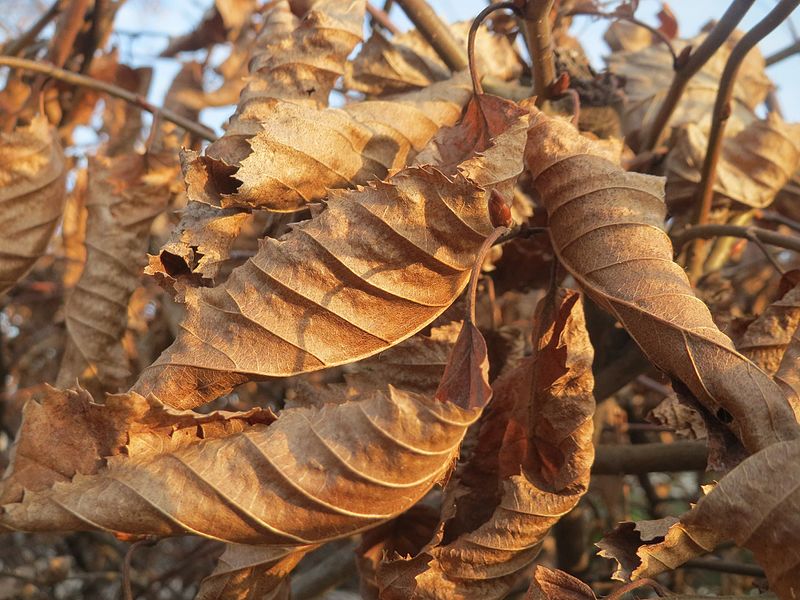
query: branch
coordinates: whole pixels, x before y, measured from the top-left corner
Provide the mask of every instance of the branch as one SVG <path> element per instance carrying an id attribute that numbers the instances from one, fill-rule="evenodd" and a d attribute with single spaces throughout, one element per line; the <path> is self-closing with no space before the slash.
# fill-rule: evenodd
<path id="1" fill-rule="evenodd" d="M 673 46 L 671 41 L 661 30 L 638 19 L 633 15 L 604 12 L 599 10 L 579 9 L 575 9 L 566 13 L 566 16 L 590 16 L 608 19 L 618 21 L 625 21 L 637 26 L 645 29 L 649 32 L 666 46 L 673 58 L 673 64 L 678 64 L 678 56 Z"/>
<path id="2" fill-rule="evenodd" d="M 766 66 L 770 66 L 794 55 L 800 53 L 800 39 L 792 44 L 785 48 L 765 58 Z"/>
<path id="3" fill-rule="evenodd" d="M 467 68 L 468 64 L 466 53 L 454 36 L 448 25 L 442 21 L 436 13 L 425 0 L 396 0 L 420 33 L 452 71 L 461 71 Z"/>
<path id="4" fill-rule="evenodd" d="M 728 38 L 749 9 L 754 4 L 755 0 L 735 0 L 696 50 L 694 50 L 684 64 L 675 64 L 676 72 L 670 87 L 644 140 L 640 151 L 652 150 L 656 146 L 678 103 L 689 81 L 705 64 Z"/>
<path id="5" fill-rule="evenodd" d="M 374 6 L 371 2 L 367 2 L 366 7 L 367 11 L 370 15 L 371 19 L 373 23 L 379 25 L 393 35 L 397 35 L 401 32 L 394 24 L 389 17 L 387 13 L 383 10 Z"/>
<path id="6" fill-rule="evenodd" d="M 742 37 L 732 50 L 721 76 L 712 116 L 712 125 L 708 140 L 708 146 L 702 169 L 700 186 L 697 196 L 698 202 L 694 221 L 699 225 L 707 223 L 713 199 L 713 191 L 725 128 L 732 111 L 731 102 L 737 74 L 743 61 L 753 47 L 782 23 L 800 3 L 800 0 L 782 0 L 764 18 Z M 697 241 L 691 261 L 690 276 L 695 281 L 701 275 L 705 257 L 702 248 L 704 244 Z"/>
<path id="7" fill-rule="evenodd" d="M 28 30 L 15 40 L 9 41 L 2 49 L 3 54 L 14 56 L 18 54 L 34 41 L 39 34 L 59 13 L 61 9 L 61 2 L 56 0 L 53 4 Z"/>
<path id="8" fill-rule="evenodd" d="M 752 240 L 754 235 L 764 243 L 800 252 L 800 237 L 783 235 L 770 230 L 755 227 L 721 224 L 705 224 L 687 228 L 672 238 L 676 254 L 689 240 L 700 239 L 709 239 L 720 236 L 737 237 Z"/>
<path id="9" fill-rule="evenodd" d="M 153 105 L 140 95 L 136 94 L 117 86 L 77 73 L 56 67 L 50 64 L 9 56 L 0 56 L 0 66 L 7 66 L 44 74 L 60 81 L 100 91 L 129 102 L 153 114 L 161 117 L 208 141 L 214 141 L 217 137 L 213 131 L 178 114 L 169 109 Z"/>
<path id="10" fill-rule="evenodd" d="M 765 577 L 764 570 L 758 565 L 727 560 L 714 558 L 698 558 L 691 559 L 682 564 L 679 568 L 691 568 L 758 577 Z"/>
<path id="11" fill-rule="evenodd" d="M 553 52 L 550 22 L 550 14 L 555 0 L 528 0 L 524 9 L 524 18 L 526 39 L 533 67 L 533 93 L 536 97 L 536 106 L 541 106 L 550 96 L 550 88 L 556 77 L 555 61 Z"/>
<path id="12" fill-rule="evenodd" d="M 598 445 L 596 449 L 595 460 L 591 470 L 592 474 L 612 475 L 629 474 L 640 474 L 657 472 L 705 471 L 707 463 L 707 446 L 705 441 L 680 441 L 667 444 L 657 443 Z"/>

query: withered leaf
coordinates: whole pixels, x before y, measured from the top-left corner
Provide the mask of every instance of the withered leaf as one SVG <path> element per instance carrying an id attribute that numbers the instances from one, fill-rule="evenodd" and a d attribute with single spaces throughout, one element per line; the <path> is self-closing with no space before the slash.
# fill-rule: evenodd
<path id="1" fill-rule="evenodd" d="M 440 599 L 505 598 L 520 574 L 538 554 L 541 542 L 560 517 L 573 508 L 588 487 L 590 469 L 594 454 L 592 440 L 594 403 L 591 367 L 593 354 L 586 330 L 578 293 L 571 292 L 554 312 L 542 317 L 538 352 L 495 383 L 493 407 L 485 417 L 473 455 L 474 466 L 468 463 L 460 480 L 448 488 L 439 531 L 422 551 L 413 558 L 393 560 L 379 568 L 381 599 Z"/>
<path id="2" fill-rule="evenodd" d="M 234 433 L 254 424 L 269 424 L 276 418 L 270 411 L 259 409 L 239 413 L 213 412 L 206 415 L 172 410 L 151 399 L 135 395 L 109 395 L 105 404 L 96 404 L 84 389 L 63 391 L 48 386 L 36 390 L 23 409 L 23 426 L 14 446 L 11 464 L 3 479 L 0 500 L 3 504 L 20 502 L 24 491 L 45 491 L 58 482 L 68 482 L 77 474 L 92 474 L 101 469 L 109 456 L 136 456 L 169 451 L 191 442 Z"/>
<path id="3" fill-rule="evenodd" d="M 128 536 L 197 534 L 234 543 L 269 546 L 305 546 L 347 536 L 391 518 L 414 505 L 451 467 L 467 427 L 478 418 L 481 408 L 469 409 L 391 388 L 385 391 L 370 390 L 359 399 L 325 407 L 286 409 L 273 424 L 250 424 L 238 414 L 215 420 L 224 426 L 215 436 L 190 425 L 210 417 L 184 412 L 172 413 L 151 400 L 153 420 L 115 455 L 104 460 L 91 456 L 79 459 L 69 454 L 61 459 L 69 464 L 80 459 L 82 468 L 58 469 L 49 481 L 38 477 L 35 489 L 13 467 L 10 476 L 17 487 L 26 489 L 20 502 L 3 506 L 0 528 L 32 531 L 101 529 Z M 48 439 L 34 420 L 24 420 L 19 445 Z M 67 395 L 77 415 L 93 410 L 86 396 Z M 118 397 L 117 404 L 143 404 L 143 399 L 133 394 Z M 64 397 L 54 393 L 52 410 L 63 410 Z M 173 433 L 175 421 L 187 421 L 183 437 Z M 243 426 L 226 432 L 224 425 L 232 421 Z M 96 409 L 104 416 L 109 411 L 102 407 Z M 56 424 L 45 422 L 45 430 Z"/>
<path id="4" fill-rule="evenodd" d="M 385 558 L 397 555 L 402 557 L 417 554 L 430 539 L 439 522 L 438 510 L 427 504 L 419 503 L 398 517 L 364 533 L 361 542 L 356 550 L 356 563 L 361 580 L 360 587 L 361 597 L 365 600 L 376 600 L 380 597 L 377 579 L 377 572 Z"/>
<path id="5" fill-rule="evenodd" d="M 771 589 L 781 598 L 794 598 L 800 594 L 800 487 L 800 440 L 776 443 L 749 457 L 721 479 L 718 484 L 676 523 L 670 526 L 663 540 L 658 543 L 640 546 L 637 555 L 638 560 L 629 575 L 633 579 L 654 576 L 668 569 L 676 568 L 688 560 L 711 551 L 724 541 L 733 541 L 738 545 L 752 551 L 756 559 L 765 570 Z"/>
<path id="6" fill-rule="evenodd" d="M 224 207 L 256 207 L 279 211 L 294 211 L 324 197 L 327 188 L 343 188 L 366 183 L 406 164 L 408 157 L 422 148 L 440 127 L 455 123 L 469 97 L 469 86 L 464 75 L 390 101 L 359 102 L 340 109 L 324 108 L 336 78 L 343 73 L 346 57 L 360 40 L 365 0 L 336 1 L 320 0 L 296 27 L 286 2 L 279 2 L 268 9 L 257 45 L 264 48 L 250 61 L 250 78 L 224 136 L 208 147 L 204 155 L 188 162 L 187 177 L 201 183 L 189 187 L 189 199 Z"/>
<path id="7" fill-rule="evenodd" d="M 800 286 L 796 286 L 790 290 L 780 299 L 767 306 L 761 315 L 748 326 L 737 346 L 738 350 L 770 375 L 775 375 L 792 337 L 800 323 Z"/>
<path id="8" fill-rule="evenodd" d="M 389 40 L 380 31 L 375 30 L 354 59 L 345 66 L 345 87 L 372 95 L 401 92 L 425 87 L 437 81 L 441 81 L 449 77 L 449 69 L 417 29 L 395 35 Z M 483 25 L 478 30 L 475 41 L 476 66 L 482 76 L 491 75 L 499 79 L 507 80 L 517 78 L 521 71 L 521 65 L 512 45 L 505 36 L 493 34 Z M 471 22 L 460 22 L 450 26 L 453 35 L 466 51 L 467 37 Z"/>
<path id="9" fill-rule="evenodd" d="M 674 76 L 673 58 L 666 46 L 658 43 L 636 51 L 621 51 L 612 53 L 608 60 L 609 70 L 625 79 L 626 104 L 623 110 L 623 130 L 627 136 L 649 129 L 666 95 Z M 705 65 L 691 78 L 669 123 L 670 127 L 693 123 L 707 123 L 711 115 L 721 74 L 733 47 L 742 35 L 738 32 L 728 38 Z M 732 104 L 732 118 L 740 127 L 754 119 L 753 111 L 764 99 L 772 86 L 764 71 L 766 65 L 757 47 L 747 55 L 736 79 Z M 690 39 L 673 41 L 673 46 L 677 52 L 690 45 L 696 49 L 706 34 Z"/>
<path id="10" fill-rule="evenodd" d="M 344 375 L 345 383 L 317 385 L 302 378 L 291 386 L 291 395 L 286 400 L 286 407 L 321 405 L 327 402 L 339 402 L 346 398 L 358 396 L 360 390 L 385 387 L 389 385 L 408 391 L 433 396 L 440 384 L 449 356 L 462 327 L 461 322 L 452 322 L 444 326 L 432 328 L 429 335 L 418 334 L 371 357 L 346 366 Z"/>
<path id="11" fill-rule="evenodd" d="M 717 201 L 728 199 L 754 208 L 763 208 L 771 204 L 777 194 L 789 181 L 800 165 L 800 124 L 787 124 L 774 113 L 770 113 L 766 120 L 755 120 L 737 133 L 723 139 L 714 185 L 714 194 Z M 690 123 L 679 129 L 666 163 L 667 176 L 666 197 L 670 206 L 691 202 L 695 197 L 708 144 L 707 133 L 701 126 Z"/>
<path id="12" fill-rule="evenodd" d="M 506 109 L 508 102 L 496 108 L 503 111 L 505 128 L 497 127 L 492 138 L 482 138 L 485 145 L 469 146 L 451 177 L 430 166 L 408 167 L 383 181 L 355 191 L 330 192 L 327 208 L 309 221 L 300 224 L 280 240 L 264 239 L 259 252 L 231 274 L 223 286 L 186 290 L 187 315 L 175 343 L 141 376 L 134 389 L 144 394 L 153 393 L 167 403 L 185 408 L 196 406 L 223 393 L 252 376 L 286 376 L 353 361 L 372 355 L 409 337 L 441 314 L 464 289 L 477 252 L 492 228 L 487 211 L 488 190 L 475 182 L 493 181 L 498 168 L 490 158 L 515 157 L 516 166 L 503 166 L 501 172 L 521 171 L 520 154 L 524 141 L 527 112 Z M 468 135 L 475 123 L 468 121 L 452 129 L 441 132 L 440 136 Z M 496 103 L 482 99 L 475 102 L 488 102 L 487 112 Z"/>
<path id="13" fill-rule="evenodd" d="M 787 345 L 779 366 L 775 375 L 775 379 L 783 390 L 794 412 L 796 418 L 800 423 L 800 324 L 792 335 Z"/>
<path id="14" fill-rule="evenodd" d="M 298 548 L 279 548 L 228 544 L 219 559 L 215 570 L 201 582 L 196 600 L 247 600 L 255 598 L 262 600 L 288 600 L 290 596 L 287 576 L 300 560 L 313 546 Z"/>
<path id="15" fill-rule="evenodd" d="M 18 128 L 10 133 L 0 131 L 0 294 L 5 292 L 27 273 L 39 257 L 43 255 L 62 213 L 66 195 L 65 185 L 66 167 L 57 132 L 43 116 L 36 116 L 28 126 Z"/>
<path id="16" fill-rule="evenodd" d="M 87 256 L 84 268 L 66 303 L 65 316 L 68 338 L 56 385 L 63 387 L 74 384 L 77 379 L 95 380 L 101 390 L 118 392 L 129 375 L 128 362 L 121 343 L 127 320 L 127 306 L 131 295 L 138 285 L 148 244 L 151 223 L 165 208 L 171 196 L 171 187 L 178 170 L 172 155 L 143 155 L 129 153 L 115 157 L 99 156 L 90 160 L 88 169 L 87 220 L 85 241 Z"/>
<path id="17" fill-rule="evenodd" d="M 537 565 L 534 571 L 530 586 L 524 600 L 596 600 L 596 596 L 590 587 L 578 579 L 560 570 L 555 570 Z"/>
<path id="18" fill-rule="evenodd" d="M 682 268 L 673 261 L 672 245 L 664 229 L 663 179 L 624 171 L 604 156 L 605 149 L 580 135 L 569 123 L 537 113 L 532 119 L 525 160 L 549 215 L 551 240 L 558 259 L 596 303 L 616 317 L 656 367 L 683 383 L 710 414 L 728 427 L 751 453 L 778 441 L 796 438 L 800 431 L 785 397 L 768 375 L 734 349 L 732 341 L 717 328 L 706 305 L 695 296 Z"/>

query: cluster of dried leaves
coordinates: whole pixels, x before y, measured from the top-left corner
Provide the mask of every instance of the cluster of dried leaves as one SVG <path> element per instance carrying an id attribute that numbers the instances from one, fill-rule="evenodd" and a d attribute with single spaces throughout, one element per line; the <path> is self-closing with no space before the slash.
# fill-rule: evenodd
<path id="1" fill-rule="evenodd" d="M 773 100 L 765 119 L 757 112 L 774 90 L 760 53 L 745 46 L 764 33 L 733 30 L 752 2 L 735 1 L 720 22 L 695 39 L 683 40 L 666 6 L 658 30 L 641 29 L 628 2 L 610 12 L 608 72 L 595 74 L 569 29 L 573 15 L 602 12 L 593 2 L 514 2 L 519 20 L 497 12 L 477 30 L 471 74 L 496 96 L 472 88 L 469 71 L 451 71 L 454 48 L 465 65 L 469 22 L 447 26 L 418 2 L 398 1 L 420 28 L 402 34 L 364 0 L 218 1 L 192 33 L 170 43 L 165 57 L 226 44 L 231 54 L 215 68 L 224 83 L 215 91 L 203 86 L 204 65 L 186 62 L 144 137 L 142 103 L 119 97 L 147 92 L 152 73 L 122 65 L 107 41 L 119 3 L 57 2 L 33 30 L 5 43 L 0 61 L 20 56 L 0 93 L 0 266 L 4 440 L 13 439 L 0 488 L 0 531 L 23 544 L 52 539 L 18 532 L 111 532 L 120 543 L 85 533 L 69 537 L 74 565 L 49 562 L 39 570 L 0 570 L 0 582 L 12 577 L 11 597 L 56 589 L 60 597 L 98 597 L 116 590 L 143 597 L 260 598 L 312 597 L 357 572 L 360 597 L 386 599 L 594 598 L 610 591 L 611 563 L 598 558 L 590 539 L 637 512 L 650 519 L 625 521 L 599 541 L 599 555 L 616 560 L 617 597 L 643 583 L 662 595 L 704 587 L 678 569 L 710 553 L 734 559 L 733 572 L 764 572 L 716 590 L 748 592 L 754 584 L 785 600 L 800 597 L 800 282 L 795 255 L 770 251 L 766 243 L 797 250 L 798 125 L 784 122 Z M 122 543 L 199 535 L 164 552 L 172 566 L 145 582 L 130 571 L 103 586 L 91 579 L 81 544 L 118 553 Z M 203 148 L 196 128 L 187 132 L 173 122 L 197 122 L 200 109 L 237 102 L 223 135 Z M 76 126 L 100 123 L 103 142 L 92 157 L 69 151 Z M 781 21 L 798 3 L 782 0 L 765 20 Z M 523 57 L 523 30 L 539 51 L 530 66 Z M 530 85 L 551 71 L 559 76 L 533 96 Z M 64 69 L 42 76 L 25 58 Z M 664 475 L 706 464 L 711 474 Z M 42 44 L 36 38 L 53 18 L 56 31 Z M 196 585 L 209 555 L 217 566 Z M 372 34 L 364 41 L 366 9 L 371 11 Z M 703 189 L 713 204 L 700 211 Z"/>

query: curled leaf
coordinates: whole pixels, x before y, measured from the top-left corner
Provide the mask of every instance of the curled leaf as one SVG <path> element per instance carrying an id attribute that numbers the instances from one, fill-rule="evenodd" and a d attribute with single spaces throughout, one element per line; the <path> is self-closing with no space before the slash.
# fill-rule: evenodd
<path id="1" fill-rule="evenodd" d="M 532 119 L 525 159 L 537 190 L 549 214 L 551 239 L 558 259 L 596 303 L 616 317 L 649 358 L 660 369 L 684 384 L 709 414 L 728 427 L 751 453 L 778 441 L 796 438 L 800 431 L 785 397 L 768 375 L 734 349 L 732 341 L 717 328 L 706 305 L 695 296 L 682 268 L 673 261 L 672 245 L 664 229 L 663 179 L 625 171 L 605 156 L 605 149 L 578 134 L 568 123 L 537 113 Z"/>
<path id="2" fill-rule="evenodd" d="M 264 26 L 256 44 L 264 48 L 250 61 L 250 78 L 224 136 L 210 145 L 202 156 L 187 159 L 186 173 L 189 199 L 223 207 L 267 208 L 278 211 L 295 211 L 323 198 L 327 188 L 344 188 L 366 183 L 406 164 L 408 157 L 422 148 L 440 127 L 455 123 L 470 94 L 465 74 L 406 96 L 379 101 L 354 103 L 341 109 L 325 108 L 335 81 L 343 73 L 346 57 L 360 40 L 365 0 L 317 1 L 300 23 L 295 23 L 286 1 L 277 2 L 267 10 Z"/>
<path id="3" fill-rule="evenodd" d="M 326 209 L 309 221 L 300 224 L 280 240 L 264 239 L 259 252 L 231 274 L 224 284 L 215 288 L 195 288 L 185 291 L 187 313 L 176 341 L 142 375 L 134 388 L 140 393 L 154 394 L 171 405 L 188 407 L 200 405 L 253 376 L 284 376 L 316 370 L 370 356 L 409 337 L 441 314 L 464 289 L 478 250 L 493 228 L 488 217 L 488 195 L 497 172 L 521 171 L 520 153 L 524 140 L 527 113 L 519 109 L 509 110 L 507 102 L 496 106 L 502 113 L 489 137 L 471 131 L 485 122 L 468 121 L 439 135 L 481 138 L 478 145 L 469 144 L 459 162 L 445 167 L 450 176 L 429 165 L 405 168 L 386 180 L 355 191 L 331 192 Z M 510 158 L 517 164 L 498 166 L 495 161 Z M 495 101 L 475 100 L 486 103 L 490 112 Z"/>
<path id="4" fill-rule="evenodd" d="M 609 70 L 625 79 L 626 102 L 623 112 L 623 129 L 627 136 L 649 129 L 668 91 L 674 76 L 673 57 L 665 45 L 659 43 L 634 51 L 615 51 L 608 59 Z M 705 65 L 691 78 L 669 123 L 670 127 L 693 123 L 703 123 L 709 121 L 719 84 L 719 80 L 732 49 L 742 35 L 738 33 L 729 37 Z M 733 93 L 732 116 L 735 123 L 747 124 L 754 119 L 753 111 L 764 100 L 772 85 L 765 73 L 764 59 L 756 48 L 747 55 L 737 77 Z M 696 48 L 702 41 L 704 35 L 687 40 L 674 40 L 673 45 L 677 53 L 689 46 Z"/>
<path id="5" fill-rule="evenodd" d="M 562 571 L 550 569 L 537 564 L 534 571 L 530 586 L 524 600 L 597 600 L 596 596 L 590 587 L 578 579 Z"/>
<path id="6" fill-rule="evenodd" d="M 558 306 L 552 322 L 544 315 L 538 352 L 495 383 L 493 404 L 482 422 L 478 442 L 461 477 L 446 492 L 445 510 L 437 534 L 415 558 L 391 560 L 378 570 L 382 599 L 463 598 L 505 598 L 519 575 L 534 560 L 549 529 L 574 506 L 587 489 L 594 452 L 592 443 L 593 381 L 591 372 L 592 350 L 585 328 L 579 295 L 573 292 Z"/>
<path id="7" fill-rule="evenodd" d="M 714 186 L 715 200 L 728 199 L 750 207 L 763 208 L 771 204 L 777 194 L 789 181 L 800 165 L 800 124 L 787 124 L 774 113 L 770 113 L 766 120 L 755 120 L 739 132 L 723 140 Z M 666 163 L 667 175 L 666 196 L 668 204 L 672 206 L 692 201 L 701 178 L 701 171 L 708 144 L 707 133 L 699 126 L 691 123 L 680 129 Z"/>
<path id="8" fill-rule="evenodd" d="M 468 409 L 393 389 L 372 392 L 360 399 L 318 408 L 287 409 L 271 425 L 253 424 L 242 431 L 198 440 L 195 429 L 186 429 L 186 444 L 171 440 L 169 423 L 157 423 L 151 436 L 141 438 L 148 446 L 125 445 L 127 456 L 117 455 L 87 474 L 77 473 L 36 492 L 28 487 L 19 503 L 4 505 L 0 527 L 32 531 L 102 529 L 129 536 L 197 534 L 234 543 L 281 546 L 303 546 L 342 537 L 380 523 L 412 506 L 450 469 L 466 429 L 479 415 L 481 409 Z M 39 435 L 29 420 L 22 438 Z M 92 410 L 85 397 L 80 397 L 78 410 Z"/>
<path id="9" fill-rule="evenodd" d="M 66 166 L 56 130 L 49 125 L 45 116 L 36 116 L 27 127 L 21 127 L 10 133 L 0 132 L 0 294 L 5 292 L 27 273 L 39 257 L 43 255 L 62 213 L 66 195 L 65 186 Z"/>
<path id="10" fill-rule="evenodd" d="M 780 598 L 792 598 L 800 595 L 800 470 L 800 440 L 776 443 L 749 457 L 721 479 L 717 485 L 688 512 L 668 528 L 658 543 L 641 545 L 632 564 L 626 566 L 632 579 L 652 577 L 668 569 L 676 568 L 690 559 L 712 551 L 724 541 L 733 541 L 739 546 L 749 549 L 764 569 L 771 588 Z"/>
<path id="11" fill-rule="evenodd" d="M 375 30 L 354 59 L 346 64 L 345 84 L 348 88 L 372 95 L 402 92 L 417 88 L 423 88 L 449 77 L 449 69 L 417 29 L 395 35 L 389 40 L 379 31 Z M 492 34 L 486 26 L 478 28 L 475 41 L 476 67 L 483 76 L 490 75 L 503 80 L 514 79 L 520 75 L 521 65 L 512 45 L 506 36 Z M 460 22 L 450 26 L 453 35 L 466 51 L 468 31 L 472 22 Z"/>
<path id="12" fill-rule="evenodd" d="M 88 214 L 85 240 L 87 256 L 84 268 L 66 303 L 65 315 L 68 338 L 57 381 L 63 387 L 73 384 L 79 378 L 96 380 L 102 390 L 118 392 L 129 375 L 128 364 L 121 342 L 126 325 L 128 300 L 139 283 L 144 255 L 147 249 L 151 223 L 165 208 L 171 196 L 171 186 L 178 167 L 167 156 L 130 154 L 112 158 L 101 156 L 90 160 L 87 206 Z"/>
<path id="13" fill-rule="evenodd" d="M 219 559 L 216 567 L 212 573 L 201 582 L 196 600 L 246 600 L 252 598 L 263 600 L 288 600 L 289 596 L 288 576 L 291 571 L 303 557 L 313 546 L 297 548 L 279 548 L 228 544 Z"/>
<path id="14" fill-rule="evenodd" d="M 737 345 L 738 350 L 770 375 L 774 375 L 778 369 L 785 352 L 791 341 L 793 335 L 800 323 L 800 286 L 796 286 L 790 290 L 780 299 L 766 307 L 762 314 L 750 324 Z"/>

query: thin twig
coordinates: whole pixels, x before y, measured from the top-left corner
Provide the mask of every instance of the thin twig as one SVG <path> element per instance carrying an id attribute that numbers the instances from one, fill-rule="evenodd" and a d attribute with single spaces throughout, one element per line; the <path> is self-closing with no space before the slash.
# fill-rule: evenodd
<path id="1" fill-rule="evenodd" d="M 755 0 L 735 0 L 726 11 L 697 49 L 693 50 L 687 60 L 682 64 L 675 64 L 676 72 L 669 89 L 660 107 L 658 112 L 643 141 L 640 151 L 652 150 L 658 143 L 689 81 L 708 61 L 729 37 L 750 7 L 754 4 Z"/>
<path id="2" fill-rule="evenodd" d="M 796 232 L 800 233 L 800 222 L 791 219 L 775 211 L 763 210 L 757 210 L 754 215 L 757 220 L 763 221 L 767 221 L 786 226 Z"/>
<path id="3" fill-rule="evenodd" d="M 750 231 L 747 239 L 755 243 L 773 267 L 781 276 L 785 275 L 785 269 L 780 265 L 761 239 L 757 235 Z"/>
<path id="4" fill-rule="evenodd" d="M 372 22 L 379 25 L 384 29 L 388 31 L 393 35 L 397 35 L 401 32 L 391 20 L 385 11 L 375 6 L 371 2 L 367 2 L 366 7 L 368 13 L 370 14 Z"/>
<path id="5" fill-rule="evenodd" d="M 667 444 L 657 443 L 622 444 L 601 444 L 596 447 L 595 460 L 591 469 L 593 474 L 638 474 L 654 472 L 704 471 L 707 463 L 707 446 L 705 441 L 679 441 Z"/>
<path id="6" fill-rule="evenodd" d="M 48 54 L 48 58 L 51 63 L 57 67 L 62 67 L 72 51 L 74 47 L 75 40 L 77 36 L 84 24 L 86 11 L 89 5 L 89 0 L 71 0 L 68 7 L 65 12 L 51 41 L 52 45 Z"/>
<path id="7" fill-rule="evenodd" d="M 758 577 L 765 577 L 764 571 L 759 565 L 713 558 L 699 558 L 686 561 L 680 568 L 690 568 L 707 570 L 728 573 Z"/>
<path id="8" fill-rule="evenodd" d="M 536 103 L 540 107 L 550 96 L 550 87 L 555 80 L 556 76 L 555 60 L 553 51 L 550 21 L 550 14 L 555 0 L 528 0 L 524 12 L 524 18 L 526 37 L 533 68 L 533 94 L 537 96 Z"/>
<path id="9" fill-rule="evenodd" d="M 131 563 L 133 555 L 138 548 L 142 546 L 149 546 L 153 545 L 157 542 L 152 539 L 142 539 L 132 543 L 124 557 L 122 572 L 122 591 L 124 600 L 133 600 L 133 594 L 131 584 Z"/>
<path id="10" fill-rule="evenodd" d="M 519 238 L 525 239 L 541 233 L 549 233 L 549 227 L 531 226 L 524 225 L 509 231 L 498 238 L 494 243 L 494 245 L 499 245 L 514 239 Z"/>
<path id="11" fill-rule="evenodd" d="M 450 28 L 441 19 L 425 0 L 395 0 L 397 2 L 420 33 L 452 71 L 461 71 L 467 68 L 468 64 L 466 53 L 454 36 Z"/>
<path id="12" fill-rule="evenodd" d="M 726 125 L 732 111 L 731 104 L 736 77 L 743 61 L 753 47 L 782 23 L 800 3 L 800 0 L 783 0 L 749 31 L 742 38 L 733 48 L 721 76 L 712 116 L 712 123 L 697 195 L 694 222 L 699 225 L 706 224 L 710 215 L 714 192 L 714 185 Z M 705 261 L 705 242 L 699 239 L 693 246 L 690 260 L 689 273 L 691 281 L 696 281 L 702 274 Z"/>
<path id="13" fill-rule="evenodd" d="M 50 8 L 25 32 L 16 39 L 8 42 L 2 49 L 3 54 L 14 56 L 23 51 L 59 13 L 61 9 L 61 2 L 56 0 Z"/>
<path id="14" fill-rule="evenodd" d="M 203 139 L 213 141 L 217 138 L 213 131 L 178 114 L 169 109 L 158 107 L 150 103 L 140 95 L 128 91 L 122 88 L 93 78 L 56 67 L 50 64 L 9 56 L 0 56 L 0 66 L 7 66 L 44 74 L 58 80 L 100 91 L 129 102 L 153 114 L 158 114 L 165 119 L 179 126 Z"/>
<path id="15" fill-rule="evenodd" d="M 492 232 L 484 241 L 478 252 L 470 274 L 469 285 L 467 293 L 468 311 L 467 320 L 474 324 L 476 321 L 476 314 L 475 310 L 477 291 L 477 284 L 480 277 L 480 272 L 484 261 L 488 252 L 494 244 L 496 240 L 509 230 L 505 227 L 497 227 Z"/>
<path id="16" fill-rule="evenodd" d="M 796 54 L 800 54 L 800 41 L 795 41 L 795 42 L 783 49 L 765 58 L 766 66 L 770 66 L 779 62 Z"/>
<path id="17" fill-rule="evenodd" d="M 696 224 L 705 224 L 710 213 L 713 196 L 713 189 L 716 178 L 716 170 L 720 154 L 722 140 L 727 122 L 732 112 L 731 102 L 738 72 L 743 61 L 749 52 L 765 37 L 782 23 L 800 3 L 800 0 L 783 0 L 748 32 L 743 37 L 733 48 L 721 76 L 712 116 L 712 125 L 708 141 L 708 146 L 701 174 L 700 188 L 697 196 L 699 201 L 695 220 Z"/>
<path id="18" fill-rule="evenodd" d="M 754 227 L 750 227 L 722 224 L 707 224 L 693 226 L 685 229 L 672 238 L 673 243 L 676 253 L 689 241 L 697 239 L 709 239 L 720 236 L 738 237 L 752 240 L 751 235 L 756 235 L 764 243 L 800 252 L 800 236 L 783 235 L 770 230 Z"/>
<path id="19" fill-rule="evenodd" d="M 632 24 L 645 29 L 648 31 L 666 46 L 673 58 L 673 64 L 677 64 L 678 56 L 671 41 L 662 31 L 655 27 L 636 18 L 635 16 L 622 13 L 604 12 L 599 10 L 579 9 L 575 9 L 566 13 L 566 16 L 591 16 L 615 20 L 627 21 Z"/>
<path id="20" fill-rule="evenodd" d="M 477 67 L 474 54 L 475 42 L 476 35 L 479 28 L 488 15 L 497 10 L 506 9 L 512 10 L 521 16 L 521 12 L 515 1 L 505 1 L 491 4 L 482 10 L 472 21 L 469 31 L 467 48 L 468 62 L 473 88 L 474 95 L 484 94 L 480 79 L 477 72 Z"/>

